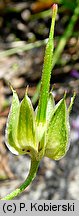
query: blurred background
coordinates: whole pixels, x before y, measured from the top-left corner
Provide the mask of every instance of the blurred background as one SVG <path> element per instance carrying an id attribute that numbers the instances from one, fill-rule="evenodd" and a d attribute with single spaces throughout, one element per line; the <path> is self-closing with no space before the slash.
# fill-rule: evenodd
<path id="1" fill-rule="evenodd" d="M 59 161 L 53 161 L 45 157 L 41 162 L 38 171 L 37 176 L 33 182 L 17 199 L 22 199 L 29 200 L 27 199 L 39 200 L 43 199 L 47 200 L 58 199 L 79 199 L 79 0 L 38 0 L 34 1 L 26 0 L 0 0 L 0 197 L 4 196 L 21 184 L 25 179 L 29 171 L 30 163 L 30 158 L 27 156 L 15 156 L 9 151 L 5 145 L 5 126 L 12 99 L 12 93 L 8 84 L 9 82 L 17 92 L 21 101 L 23 97 L 28 84 L 29 86 L 28 93 L 32 101 L 34 108 L 35 108 L 38 102 L 40 85 L 40 81 L 43 62 L 45 47 L 49 33 L 51 21 L 51 5 L 54 3 L 58 3 L 58 13 L 55 28 L 55 34 L 54 43 L 55 49 L 53 57 L 54 61 L 53 66 L 53 71 L 51 79 L 51 89 L 54 85 L 54 89 L 53 91 L 56 103 L 62 98 L 65 91 L 67 92 L 67 105 L 69 105 L 71 96 L 76 92 L 76 97 L 70 117 L 71 133 L 70 137 L 71 143 L 70 148 L 66 156 Z"/>

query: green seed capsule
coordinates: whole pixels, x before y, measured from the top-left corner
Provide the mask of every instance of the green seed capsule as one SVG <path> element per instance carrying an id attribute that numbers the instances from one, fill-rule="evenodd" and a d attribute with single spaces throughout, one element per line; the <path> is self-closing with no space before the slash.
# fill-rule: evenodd
<path id="1" fill-rule="evenodd" d="M 16 91 L 13 90 L 13 97 L 12 104 L 8 118 L 7 124 L 6 127 L 6 143 L 9 149 L 15 154 L 28 154 L 32 157 L 36 157 L 37 160 L 41 160 L 42 157 L 45 156 L 55 160 L 58 160 L 63 157 L 66 153 L 69 147 L 70 136 L 69 115 L 69 113 L 71 110 L 75 95 L 74 95 L 70 104 L 69 109 L 67 109 L 65 99 L 65 97 L 55 106 L 54 98 L 52 93 L 50 91 L 49 93 L 50 85 L 50 81 L 52 68 L 53 56 L 54 42 L 53 38 L 54 34 L 54 29 L 57 11 L 57 6 L 55 3 L 52 8 L 53 10 L 51 27 L 48 42 L 46 48 L 43 68 L 42 75 L 40 96 L 38 106 L 35 112 L 34 112 L 30 98 L 27 95 L 27 91 L 21 103 L 19 101 Z"/>

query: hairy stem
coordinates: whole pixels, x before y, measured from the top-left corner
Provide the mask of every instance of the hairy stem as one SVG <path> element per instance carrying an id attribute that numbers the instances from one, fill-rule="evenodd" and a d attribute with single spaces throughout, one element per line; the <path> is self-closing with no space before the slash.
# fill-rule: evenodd
<path id="1" fill-rule="evenodd" d="M 49 94 L 50 82 L 51 75 L 52 65 L 53 54 L 54 44 L 54 31 L 55 23 L 57 12 L 57 5 L 54 4 L 52 8 L 52 21 L 50 30 L 49 37 L 45 52 L 44 63 L 42 73 L 41 84 L 41 88 L 39 101 L 37 113 L 37 122 L 39 125 L 39 122 L 43 122 L 44 123 L 46 119 L 46 115 L 47 103 Z"/>
<path id="2" fill-rule="evenodd" d="M 30 171 L 27 178 L 20 187 L 16 189 L 12 192 L 0 200 L 11 200 L 22 193 L 28 185 L 32 182 L 36 175 L 39 163 L 40 162 L 36 160 L 32 160 L 31 162 L 31 166 Z"/>

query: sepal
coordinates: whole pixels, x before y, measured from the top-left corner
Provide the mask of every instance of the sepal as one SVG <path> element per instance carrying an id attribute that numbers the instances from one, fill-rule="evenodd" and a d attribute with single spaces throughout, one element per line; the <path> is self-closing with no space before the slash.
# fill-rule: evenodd
<path id="1" fill-rule="evenodd" d="M 35 148 L 36 147 L 35 138 L 35 123 L 34 112 L 30 98 L 26 95 L 28 94 L 26 93 L 20 105 L 19 116 L 18 124 L 18 128 L 17 133 L 18 141 L 20 144 L 20 148 L 22 148 L 24 153 L 27 153 L 31 151 L 31 148 Z"/>
<path id="2" fill-rule="evenodd" d="M 7 121 L 5 135 L 5 142 L 10 151 L 15 154 L 17 155 L 19 154 L 18 150 L 19 152 L 19 146 L 17 140 L 17 129 L 18 123 L 19 111 L 20 105 L 18 97 L 16 91 L 15 92 L 12 88 L 13 94 L 12 104 L 11 106 Z"/>
<path id="3" fill-rule="evenodd" d="M 65 98 L 63 98 L 56 106 L 56 107 L 52 115 L 52 117 L 49 124 L 47 132 L 46 142 L 45 155 L 46 156 L 52 159 L 57 160 L 61 159 L 66 153 L 69 147 L 70 137 L 70 132 L 69 119 L 69 115 L 66 105 Z"/>
<path id="4" fill-rule="evenodd" d="M 13 92 L 13 96 L 11 108 L 9 113 L 7 122 L 6 126 L 5 141 L 7 146 L 11 152 L 17 155 L 20 154 L 28 154 L 31 156 L 35 156 L 33 155 L 37 153 L 37 149 L 35 137 L 35 120 L 34 111 L 31 102 L 30 98 L 27 95 L 27 91 L 25 94 L 24 98 L 20 104 L 16 91 L 12 90 Z"/>

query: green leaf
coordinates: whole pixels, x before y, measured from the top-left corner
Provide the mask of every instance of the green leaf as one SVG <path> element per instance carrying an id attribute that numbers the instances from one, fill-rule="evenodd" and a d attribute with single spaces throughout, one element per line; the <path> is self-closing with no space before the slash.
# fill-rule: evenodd
<path id="1" fill-rule="evenodd" d="M 46 156 L 52 159 L 57 160 L 58 160 L 63 157 L 66 153 L 69 147 L 70 130 L 69 123 L 69 118 L 67 109 L 65 99 L 62 99 L 57 105 L 54 111 L 48 127 L 46 142 L 45 156 Z"/>
<path id="2" fill-rule="evenodd" d="M 35 144 L 36 146 L 35 137 L 35 132 L 34 113 L 31 101 L 29 97 L 28 97 L 26 93 L 25 96 L 20 105 L 19 117 L 18 126 L 18 131 L 17 135 L 19 144 L 20 142 L 20 147 L 23 151 L 25 153 L 29 152 L 27 153 L 29 153 L 31 148 L 35 148 L 36 147 Z"/>
<path id="3" fill-rule="evenodd" d="M 7 121 L 5 135 L 5 141 L 7 146 L 10 150 L 11 152 L 17 155 L 18 154 L 19 146 L 17 140 L 17 128 L 18 122 L 19 110 L 19 106 L 20 106 L 18 97 L 16 91 L 13 90 L 13 98 L 11 107 Z"/>

